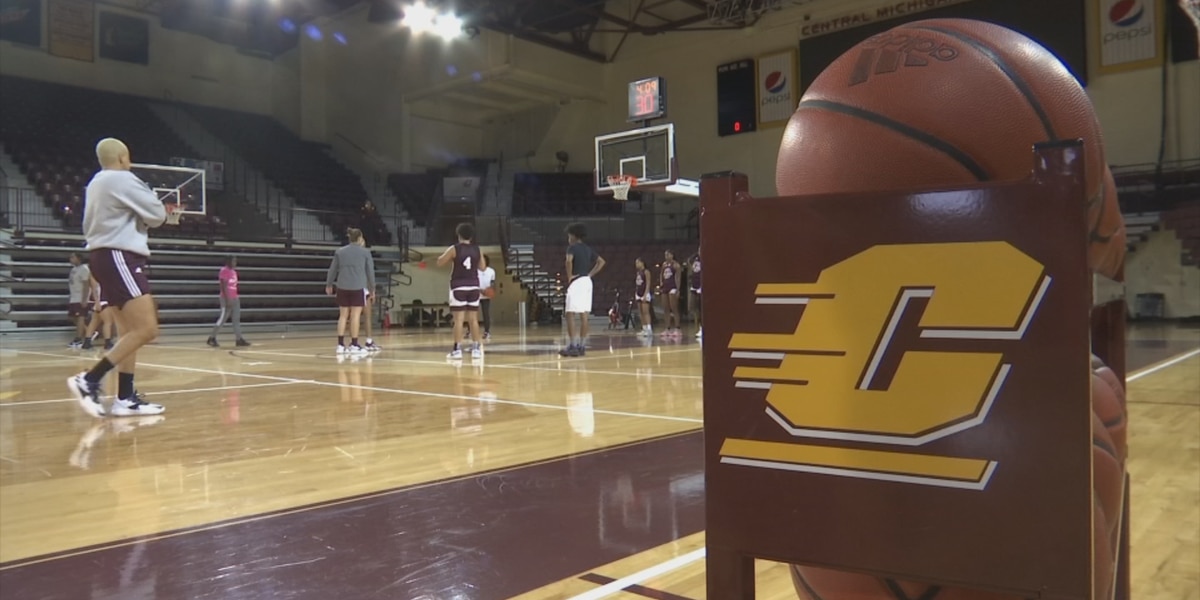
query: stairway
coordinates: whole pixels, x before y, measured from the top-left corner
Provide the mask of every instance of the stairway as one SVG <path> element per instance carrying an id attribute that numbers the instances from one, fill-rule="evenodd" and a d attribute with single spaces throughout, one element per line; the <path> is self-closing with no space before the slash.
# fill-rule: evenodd
<path id="1" fill-rule="evenodd" d="M 509 246 L 507 258 L 507 271 L 516 277 L 517 281 L 524 287 L 533 291 L 535 297 L 549 305 L 553 310 L 561 313 L 565 308 L 565 298 L 558 281 L 537 262 L 534 256 L 534 249 L 532 244 L 514 243 Z"/>
<path id="2" fill-rule="evenodd" d="M 0 144 L 0 215 L 4 215 L 0 222 L 0 226 L 7 227 L 62 230 L 64 225 L 62 221 L 53 214 L 52 207 L 36 192 L 34 187 L 6 151 Z"/>

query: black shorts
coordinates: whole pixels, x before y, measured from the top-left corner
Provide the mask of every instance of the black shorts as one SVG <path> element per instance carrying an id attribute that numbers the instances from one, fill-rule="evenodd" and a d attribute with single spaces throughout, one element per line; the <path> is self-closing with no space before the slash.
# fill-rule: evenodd
<path id="1" fill-rule="evenodd" d="M 338 307 L 361 307 L 365 306 L 365 295 L 364 290 L 360 288 L 356 289 L 348 289 L 336 288 L 336 299 Z"/>
<path id="2" fill-rule="evenodd" d="M 68 306 L 68 316 L 73 318 L 76 317 L 86 317 L 88 312 L 87 307 L 82 303 L 70 303 Z"/>
<path id="3" fill-rule="evenodd" d="M 92 275 L 100 286 L 105 300 L 120 310 L 129 300 L 152 293 L 146 272 L 148 261 L 147 257 L 127 251 L 110 249 L 98 249 L 90 251 L 90 267 Z"/>

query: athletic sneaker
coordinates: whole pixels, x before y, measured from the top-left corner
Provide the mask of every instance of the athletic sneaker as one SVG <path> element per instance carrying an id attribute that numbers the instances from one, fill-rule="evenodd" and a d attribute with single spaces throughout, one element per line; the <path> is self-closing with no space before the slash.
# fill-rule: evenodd
<path id="1" fill-rule="evenodd" d="M 575 357 L 582 356 L 583 350 L 582 348 L 574 345 L 570 345 L 560 350 L 559 355 L 565 357 Z"/>
<path id="2" fill-rule="evenodd" d="M 383 350 L 383 348 L 372 341 L 373 340 L 368 340 L 365 346 L 366 350 L 373 352 L 378 352 Z"/>
<path id="3" fill-rule="evenodd" d="M 345 345 L 339 344 L 336 349 L 336 354 L 339 355 L 343 355 L 348 354 L 348 351 Z"/>
<path id="4" fill-rule="evenodd" d="M 456 349 L 447 354 L 447 358 L 451 360 L 460 360 L 463 358 L 462 349 Z"/>
<path id="5" fill-rule="evenodd" d="M 68 349 L 79 349 L 82 345 L 82 341 L 80 338 L 76 338 L 68 344 Z"/>
<path id="6" fill-rule="evenodd" d="M 485 331 L 482 336 L 482 339 L 486 340 L 490 339 L 490 333 L 491 332 Z"/>
<path id="7" fill-rule="evenodd" d="M 243 338 L 238 338 L 236 341 L 236 346 L 239 347 L 247 347 L 251 346 L 251 343 L 247 341 Z"/>
<path id="8" fill-rule="evenodd" d="M 219 344 L 215 337 L 209 337 L 206 342 L 207 345 L 211 347 L 218 348 Z"/>
<path id="9" fill-rule="evenodd" d="M 85 339 L 82 343 L 80 347 L 81 350 L 91 350 L 94 348 L 92 340 L 90 339 Z"/>
<path id="10" fill-rule="evenodd" d="M 115 345 L 115 344 L 111 338 L 105 340 L 104 348 L 107 352 L 107 350 L 112 350 Z"/>
<path id="11" fill-rule="evenodd" d="M 367 354 L 367 350 L 366 350 L 358 344 L 354 344 L 349 347 L 348 352 L 349 354 L 359 356 Z"/>
<path id="12" fill-rule="evenodd" d="M 113 402 L 110 409 L 112 415 L 117 417 L 136 416 L 158 415 L 163 413 L 165 409 L 162 405 L 146 402 L 143 394 L 135 391 L 134 396 L 128 399 L 118 399 Z"/>
<path id="13" fill-rule="evenodd" d="M 483 359 L 484 355 L 481 347 L 476 347 L 471 350 L 471 355 L 473 359 Z"/>
<path id="14" fill-rule="evenodd" d="M 99 383 L 92 383 L 86 379 L 86 372 L 82 372 L 67 380 L 68 387 L 75 397 L 81 408 L 89 415 L 95 417 L 101 417 L 105 415 L 104 407 L 101 401 L 101 389 Z"/>
<path id="15" fill-rule="evenodd" d="M 700 329 L 696 332 L 695 337 L 698 339 L 702 339 L 703 335 L 702 334 L 702 329 Z"/>

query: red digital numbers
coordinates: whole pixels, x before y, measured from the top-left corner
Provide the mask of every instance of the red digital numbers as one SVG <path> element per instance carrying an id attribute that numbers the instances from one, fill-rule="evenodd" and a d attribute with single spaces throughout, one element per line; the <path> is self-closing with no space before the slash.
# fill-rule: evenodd
<path id="1" fill-rule="evenodd" d="M 633 98 L 630 119 L 656 116 L 660 111 L 660 91 L 659 80 L 655 78 L 636 82 L 632 86 Z"/>

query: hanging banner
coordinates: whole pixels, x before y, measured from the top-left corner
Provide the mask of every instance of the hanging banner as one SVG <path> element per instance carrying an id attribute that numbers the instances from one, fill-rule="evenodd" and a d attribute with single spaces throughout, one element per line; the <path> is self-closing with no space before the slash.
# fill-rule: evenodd
<path id="1" fill-rule="evenodd" d="M 1103 74 L 1157 67 L 1161 66 L 1163 58 L 1164 11 L 1160 0 L 1096 0 L 1099 33 L 1094 37 L 1099 44 L 1099 72 Z"/>
<path id="2" fill-rule="evenodd" d="M 794 48 L 757 57 L 757 78 L 758 124 L 759 128 L 781 126 L 786 124 L 797 107 L 799 99 L 798 88 L 798 51 Z"/>
<path id="3" fill-rule="evenodd" d="M 95 17 L 95 9 L 92 0 L 48 0 L 48 29 L 49 45 L 48 50 L 51 55 L 94 63 Z"/>
<path id="4" fill-rule="evenodd" d="M 907 0 L 885 4 L 875 9 L 859 10 L 816 19 L 806 22 L 800 26 L 800 38 L 804 39 L 862 26 L 874 22 L 883 21 L 950 5 L 965 3 L 970 0 Z"/>

